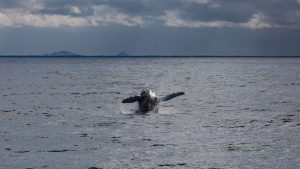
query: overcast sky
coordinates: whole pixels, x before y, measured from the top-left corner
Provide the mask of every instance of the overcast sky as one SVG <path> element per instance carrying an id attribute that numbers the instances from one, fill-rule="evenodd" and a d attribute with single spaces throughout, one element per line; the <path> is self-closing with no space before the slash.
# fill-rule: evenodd
<path id="1" fill-rule="evenodd" d="M 300 55 L 300 0 L 0 0 L 0 54 L 42 54 L 62 50 L 67 50 L 86 55 L 111 55 L 124 51 L 133 55 L 264 55 Z"/>

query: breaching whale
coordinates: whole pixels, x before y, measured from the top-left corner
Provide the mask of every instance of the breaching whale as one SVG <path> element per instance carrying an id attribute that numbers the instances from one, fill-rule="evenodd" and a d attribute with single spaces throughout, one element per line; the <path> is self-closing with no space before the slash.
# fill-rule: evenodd
<path id="1" fill-rule="evenodd" d="M 135 96 L 127 98 L 122 101 L 122 103 L 133 103 L 138 101 L 139 106 L 137 112 L 139 114 L 145 114 L 150 112 L 157 113 L 159 108 L 159 103 L 162 101 L 166 101 L 170 100 L 174 98 L 185 94 L 184 92 L 180 92 L 174 93 L 167 95 L 164 97 L 160 98 L 155 95 L 156 94 L 149 89 L 147 88 L 141 91 L 140 96 Z"/>

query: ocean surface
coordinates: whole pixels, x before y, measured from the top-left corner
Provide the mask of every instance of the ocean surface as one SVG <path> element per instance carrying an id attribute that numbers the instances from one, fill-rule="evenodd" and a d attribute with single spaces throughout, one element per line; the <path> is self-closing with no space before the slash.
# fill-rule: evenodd
<path id="1" fill-rule="evenodd" d="M 300 168 L 300 58 L 144 58 L 26 58 L 0 58 L 0 169 L 27 168 L 76 168 L 80 169 L 93 167 L 104 168 L 201 168 L 207 169 L 226 168 L 251 168 L 293 169 Z M 133 114 L 137 108 L 137 104 L 121 104 L 122 99 L 139 94 L 143 87 L 149 87 L 160 97 L 171 93 L 183 91 L 187 94 L 162 103 L 158 114 L 140 115 Z"/>

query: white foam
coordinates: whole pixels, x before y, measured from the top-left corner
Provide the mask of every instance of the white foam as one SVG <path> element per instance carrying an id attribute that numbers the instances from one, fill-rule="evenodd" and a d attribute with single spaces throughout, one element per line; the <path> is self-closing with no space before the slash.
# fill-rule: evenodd
<path id="1" fill-rule="evenodd" d="M 150 90 L 149 89 L 150 93 L 149 91 L 151 97 L 156 97 L 156 96 L 155 92 L 153 92 Z"/>

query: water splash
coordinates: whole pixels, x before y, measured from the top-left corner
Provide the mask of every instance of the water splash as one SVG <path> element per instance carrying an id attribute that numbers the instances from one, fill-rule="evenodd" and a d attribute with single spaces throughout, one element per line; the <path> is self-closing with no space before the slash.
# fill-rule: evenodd
<path id="1" fill-rule="evenodd" d="M 156 97 L 156 96 L 155 92 L 154 92 L 150 90 L 149 91 L 151 97 Z"/>
<path id="2" fill-rule="evenodd" d="M 119 110 L 121 114 L 134 114 L 137 106 L 135 105 L 137 104 L 133 104 L 131 107 L 130 105 L 124 106 L 124 104 L 120 104 L 119 106 Z M 133 108 L 134 107 L 136 108 Z"/>

